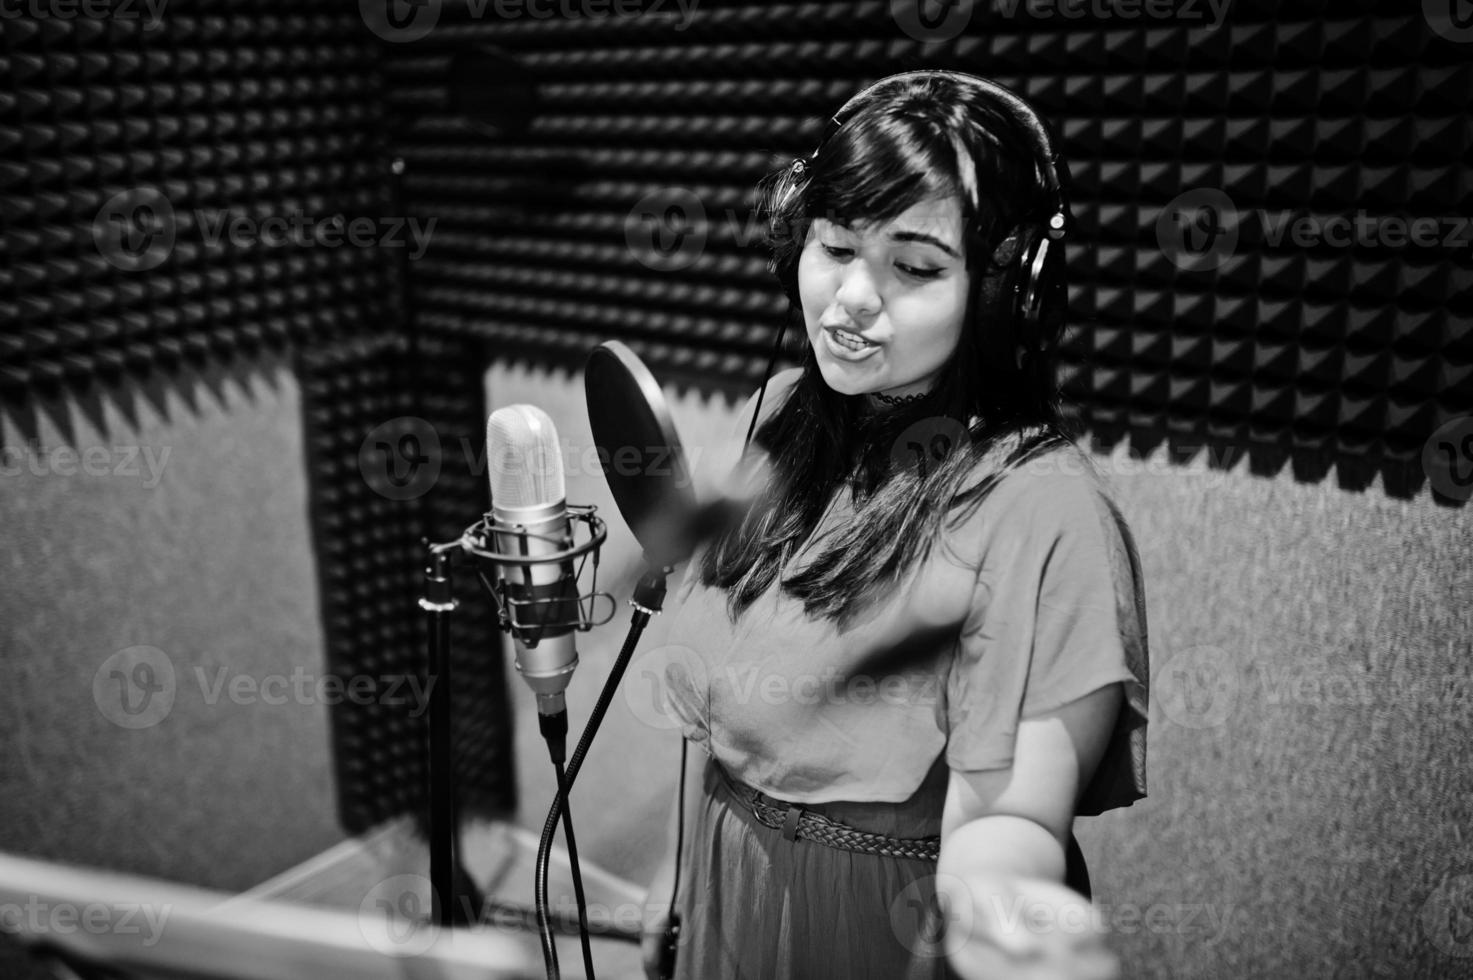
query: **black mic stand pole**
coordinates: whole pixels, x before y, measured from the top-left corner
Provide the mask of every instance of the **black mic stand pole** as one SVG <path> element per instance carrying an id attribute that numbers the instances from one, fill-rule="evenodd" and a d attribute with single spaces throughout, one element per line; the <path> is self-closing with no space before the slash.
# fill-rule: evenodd
<path id="1" fill-rule="evenodd" d="M 468 924 L 468 911 L 457 899 L 455 892 L 455 832 L 454 767 L 451 718 L 450 614 L 457 606 L 450 573 L 453 545 L 428 545 L 429 555 L 425 575 L 425 593 L 418 603 L 426 611 L 429 699 L 427 718 L 428 731 L 429 833 L 432 922 L 438 927 Z"/>

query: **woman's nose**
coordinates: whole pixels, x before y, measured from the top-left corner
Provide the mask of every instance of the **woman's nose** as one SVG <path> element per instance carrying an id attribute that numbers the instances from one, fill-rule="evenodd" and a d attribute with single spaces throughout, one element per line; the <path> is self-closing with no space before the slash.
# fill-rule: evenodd
<path id="1" fill-rule="evenodd" d="M 856 260 L 848 263 L 843 269 L 841 282 L 835 294 L 835 301 L 844 308 L 851 317 L 856 318 L 873 314 L 879 310 L 880 298 L 876 284 L 865 262 Z"/>

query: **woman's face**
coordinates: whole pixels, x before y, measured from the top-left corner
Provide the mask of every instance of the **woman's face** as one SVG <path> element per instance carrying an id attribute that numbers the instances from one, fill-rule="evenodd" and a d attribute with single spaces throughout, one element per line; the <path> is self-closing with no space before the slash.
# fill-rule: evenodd
<path id="1" fill-rule="evenodd" d="M 958 342 L 965 318 L 969 284 L 965 261 L 960 203 L 955 196 L 919 202 L 886 224 L 847 227 L 822 217 L 813 222 L 798 261 L 799 290 L 808 337 L 827 385 L 848 396 L 876 392 L 899 395 L 928 391 Z"/>

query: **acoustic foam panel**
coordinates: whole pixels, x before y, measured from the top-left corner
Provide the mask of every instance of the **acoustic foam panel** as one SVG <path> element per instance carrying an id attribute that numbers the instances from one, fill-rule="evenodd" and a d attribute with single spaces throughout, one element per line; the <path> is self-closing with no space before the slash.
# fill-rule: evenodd
<path id="1" fill-rule="evenodd" d="M 1446 236 L 1473 205 L 1468 163 L 1473 75 L 1465 47 L 1438 34 L 1414 5 L 1232 3 L 1221 26 L 1145 17 L 1081 20 L 977 3 L 959 36 L 928 40 L 906 34 L 888 3 L 701 3 L 686 23 L 670 16 L 476 18 L 465 5 L 446 4 L 422 39 L 384 45 L 390 97 L 399 110 L 429 112 L 405 143 L 414 212 L 439 224 L 415 275 L 421 322 L 434 331 L 495 340 L 497 356 L 578 366 L 591 345 L 614 336 L 630 344 L 664 379 L 746 395 L 759 381 L 784 305 L 753 234 L 752 189 L 765 170 L 813 147 L 825 115 L 870 80 L 914 67 L 951 67 L 992 77 L 1026 95 L 1054 125 L 1072 172 L 1075 230 L 1069 246 L 1071 326 L 1061 377 L 1078 422 L 1102 446 L 1128 438 L 1142 451 L 1166 442 L 1179 457 L 1208 449 L 1219 466 L 1247 453 L 1255 470 L 1269 474 L 1292 462 L 1297 477 L 1364 488 L 1378 473 L 1394 496 L 1422 487 L 1421 449 L 1437 426 L 1473 409 L 1473 234 L 1457 246 L 1397 246 L 1378 240 L 1338 244 L 1326 232 L 1306 245 L 1277 234 L 1288 220 L 1372 216 L 1437 219 Z M 430 108 L 452 51 L 491 42 L 519 58 L 539 92 L 537 113 L 525 134 L 488 139 Z M 1186 224 L 1231 223 L 1237 243 L 1210 269 L 1219 238 L 1207 226 L 1205 244 L 1159 231 L 1179 213 Z M 1223 194 L 1230 208 L 1209 212 L 1198 199 L 1204 190 Z"/>
<path id="2" fill-rule="evenodd" d="M 479 441 L 480 352 L 475 344 L 429 341 L 423 357 L 426 396 L 416 405 L 413 393 L 414 360 L 402 334 L 382 333 L 305 350 L 299 362 L 312 479 L 311 504 L 329 668 L 349 685 L 357 677 L 372 681 L 375 696 L 341 701 L 332 716 L 341 823 L 350 833 L 362 832 L 393 816 L 412 811 L 423 830 L 427 812 L 427 636 L 418 600 L 423 594 L 424 534 L 436 541 L 454 540 L 488 505 L 475 457 L 460 450 Z M 458 609 L 452 616 L 452 703 L 457 799 L 463 811 L 498 815 L 515 807 L 505 672 L 490 598 L 483 595 L 469 567 L 456 570 Z"/>
<path id="3" fill-rule="evenodd" d="M 222 213 L 255 221 L 300 210 L 311 219 L 380 212 L 386 183 L 374 165 L 372 124 L 377 96 L 373 47 L 350 12 L 304 12 L 299 3 L 247 10 L 225 3 L 168 10 L 154 29 L 128 18 L 7 17 L 0 39 L 0 144 L 0 201 L 4 262 L 0 266 L 0 315 L 10 328 L 0 338 L 0 394 L 16 400 L 33 384 L 76 385 L 91 377 L 229 356 L 350 327 L 373 315 L 379 293 L 381 253 L 350 247 L 275 248 L 226 233 L 213 241 L 212 224 Z"/>
<path id="4" fill-rule="evenodd" d="M 402 329 L 404 311 L 398 303 L 403 250 L 307 236 L 273 244 L 266 219 L 301 216 L 316 229 L 331 217 L 394 217 L 377 47 L 356 6 L 328 2 L 168 4 L 155 24 L 132 16 L 6 16 L 0 36 L 0 323 L 0 397 L 24 420 L 73 395 L 84 406 L 103 388 L 139 386 L 155 398 L 176 379 L 246 370 L 265 354 L 335 349 L 336 340 Z M 343 652 L 364 649 L 365 667 L 404 670 L 424 651 L 398 598 L 413 585 L 420 561 L 411 546 L 436 518 L 433 505 L 373 510 L 382 527 L 352 524 L 323 504 L 356 477 L 314 448 L 363 442 L 359 417 L 321 412 L 308 422 L 319 576 L 338 590 L 324 596 L 325 628 L 340 673 L 358 668 Z M 352 832 L 422 802 L 415 783 L 423 741 L 416 725 L 385 712 L 361 717 L 347 700 L 332 711 L 344 825 Z M 467 669 L 459 683 L 467 800 L 489 806 L 513 796 L 511 768 L 502 747 L 508 739 L 500 677 Z M 444 432 L 478 431 L 483 415 L 476 349 L 458 353 L 435 372 L 434 385 L 459 385 L 429 408 Z M 464 479 L 448 471 L 442 484 L 472 518 L 486 506 Z M 482 613 L 468 612 L 458 630 L 468 648 L 493 651 Z M 386 556 L 363 557 L 387 532 L 394 547 Z M 387 403 L 408 398 L 408 387 L 373 392 Z M 250 234 L 232 234 L 224 221 L 247 221 Z M 394 384 L 411 386 L 414 378 L 392 371 Z M 399 645 L 387 654 L 364 637 Z M 354 576 L 367 562 L 373 573 L 364 581 Z M 454 424 L 434 412 L 463 413 Z M 389 732 L 364 731 L 382 720 Z"/>

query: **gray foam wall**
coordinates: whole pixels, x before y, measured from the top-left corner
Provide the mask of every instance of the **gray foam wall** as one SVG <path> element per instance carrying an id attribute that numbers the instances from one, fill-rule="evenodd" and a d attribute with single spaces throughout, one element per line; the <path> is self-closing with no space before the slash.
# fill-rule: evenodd
<path id="1" fill-rule="evenodd" d="M 0 847 L 9 852 L 237 891 L 255 884 L 338 841 L 326 708 L 309 687 L 323 672 L 322 639 L 308 530 L 298 391 L 288 366 L 269 363 L 215 387 L 188 378 L 156 405 L 132 390 L 105 409 L 106 431 L 97 431 L 66 401 L 43 413 L 35 443 L 26 445 L 12 419 L 4 420 L 5 470 L 0 479 L 0 522 L 6 530 L 0 616 L 5 682 L 0 696 Z M 150 686 L 172 688 L 173 703 L 143 701 L 140 687 L 129 685 L 129 717 L 113 677 L 118 651 L 151 646 L 173 667 L 172 683 L 158 670 Z M 12 943 L 0 945 L 0 974 L 25 975 Z M 90 474 L 54 451 L 64 444 L 91 454 Z"/>

